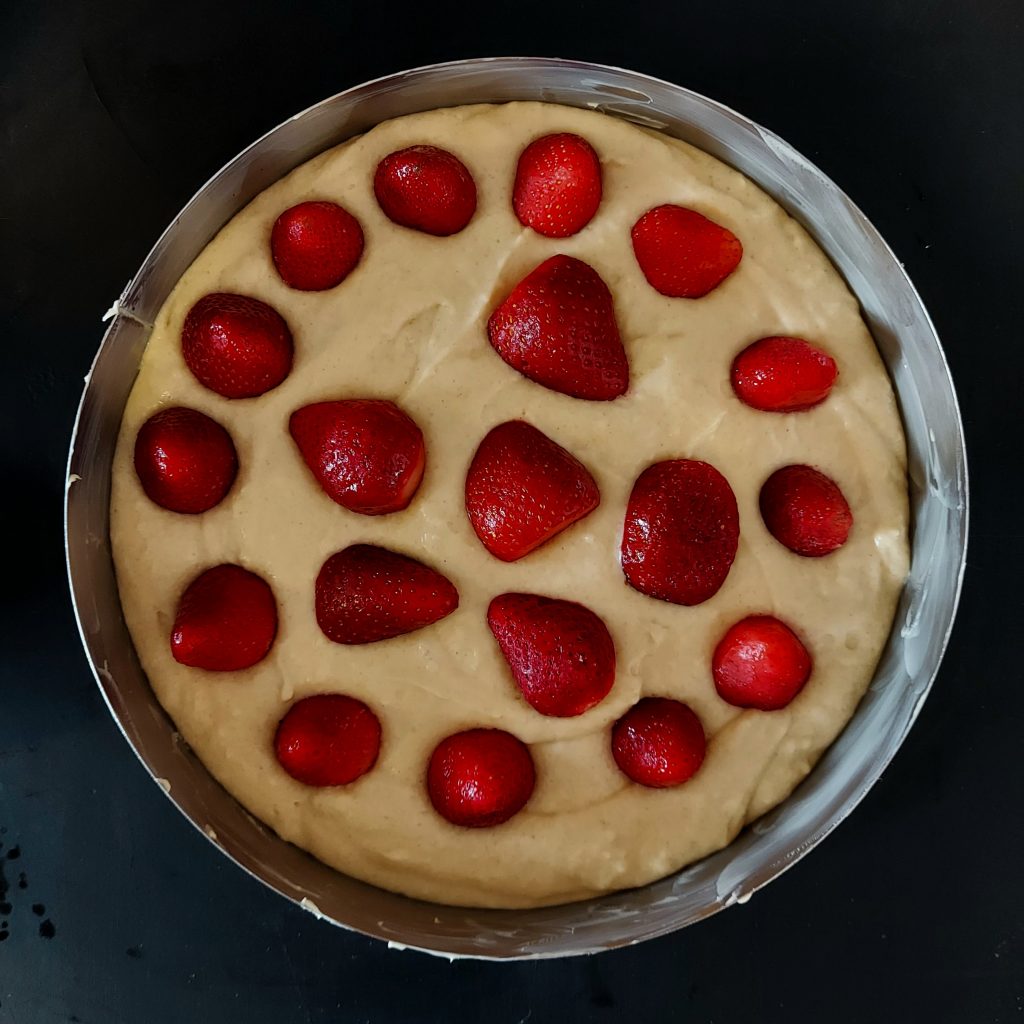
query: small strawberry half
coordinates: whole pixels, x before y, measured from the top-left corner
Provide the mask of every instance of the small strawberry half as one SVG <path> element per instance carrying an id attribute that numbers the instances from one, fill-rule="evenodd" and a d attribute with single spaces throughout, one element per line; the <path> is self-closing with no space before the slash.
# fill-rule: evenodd
<path id="1" fill-rule="evenodd" d="M 270 305 L 255 298 L 227 293 L 211 293 L 198 300 L 186 316 L 182 331 L 182 353 L 188 367 L 201 384 L 224 397 L 234 399 L 258 396 L 278 386 L 291 370 L 294 349 L 292 335 L 284 319 Z"/>
<path id="2" fill-rule="evenodd" d="M 853 522 L 852 512 L 839 486 L 828 476 L 807 465 L 789 465 L 774 472 L 762 487 L 759 500 L 761 515 L 768 530 L 781 543 L 795 553 L 807 557 L 822 557 L 845 545 Z"/>
<path id="3" fill-rule="evenodd" d="M 491 554 L 506 562 L 520 559 L 598 507 L 600 495 L 597 485 L 588 470 L 569 452 L 529 423 L 518 420 L 504 423 L 492 429 L 480 443 L 467 473 L 465 494 L 468 516 L 478 537 Z"/>
<path id="4" fill-rule="evenodd" d="M 380 515 L 406 509 L 421 481 L 425 463 L 424 437 L 415 422 L 393 402 L 373 399 L 353 399 L 318 403 L 301 408 L 292 414 L 289 425 L 290 432 L 304 460 L 323 489 L 331 499 L 351 511 L 367 515 Z"/>
<path id="5" fill-rule="evenodd" d="M 636 480 L 627 506 L 620 558 L 626 579 L 634 589 L 658 599 L 690 607 L 710 599 L 724 583 L 736 554 L 739 535 L 738 509 L 733 491 L 724 476 L 710 464 L 693 460 L 670 460 L 651 465 Z"/>
<path id="6" fill-rule="evenodd" d="M 374 189 L 379 205 L 388 218 L 399 225 L 437 236 L 450 236 L 462 230 L 474 216 L 477 203 L 477 191 L 472 175 L 466 167 L 454 154 L 434 146 L 418 145 L 388 154 L 378 165 L 374 179 Z"/>
<path id="7" fill-rule="evenodd" d="M 761 411 L 776 412 L 793 412 L 806 410 L 821 403 L 828 397 L 837 376 L 837 366 L 831 356 L 802 339 L 783 336 L 761 338 L 739 353 L 732 364 L 731 379 L 735 393 L 745 404 Z"/>
<path id="8" fill-rule="evenodd" d="M 306 291 L 319 291 L 333 288 L 343 281 L 359 262 L 364 248 L 364 235 L 358 220 L 339 205 L 326 201 L 308 201 L 287 209 L 277 219 L 271 233 L 271 255 L 276 268 L 283 281 L 291 288 Z"/>
<path id="9" fill-rule="evenodd" d="M 278 621 L 275 599 L 269 585 L 259 576 L 237 565 L 223 564 L 203 572 L 189 584 L 179 601 L 170 641 L 172 656 L 181 664 L 210 671 L 235 671 L 249 668 L 263 659 L 269 651 L 276 636 Z"/>
<path id="10" fill-rule="evenodd" d="M 158 411 L 139 429 L 134 449 L 134 467 L 145 493 L 155 504 L 174 512 L 190 514 L 202 513 L 216 506 L 227 494 L 236 478 L 238 461 L 235 447 L 228 431 L 213 419 L 194 409 L 175 407 Z"/>
<path id="11" fill-rule="evenodd" d="M 611 293 L 597 272 L 590 265 L 567 255 L 556 255 L 543 262 L 522 280 L 492 314 L 488 322 L 489 341 L 504 361 L 528 378 L 552 390 L 574 397 L 592 400 L 611 400 L 626 392 L 629 382 L 629 368 L 616 320 Z"/>
<path id="12" fill-rule="evenodd" d="M 431 755 L 427 772 L 428 795 L 436 811 L 450 823 L 464 827 L 489 827 L 502 824 L 520 811 L 532 795 L 536 777 L 532 757 L 527 746 L 514 736 L 502 730 L 477 728 L 452 735 L 441 741 Z"/>
<path id="13" fill-rule="evenodd" d="M 545 135 L 526 146 L 519 158 L 513 192 L 513 207 L 520 222 L 546 237 L 561 238 L 571 236 L 586 226 L 596 213 L 602 197 L 601 164 L 592 146 L 580 136 L 568 133 Z"/>
<path id="14" fill-rule="evenodd" d="M 509 593 L 493 598 L 488 609 L 487 619 L 515 681 L 527 702 L 542 715 L 570 717 L 582 714 L 599 703 L 610 692 L 615 676 L 615 649 L 610 633 L 602 620 L 591 610 L 577 603 L 530 594 Z"/>
<path id="15" fill-rule="evenodd" d="M 638 701 L 612 728 L 612 754 L 620 770 L 634 782 L 652 788 L 665 788 L 679 785 L 690 779 L 701 768 L 706 752 L 706 738 L 699 718 L 688 705 L 672 699 L 661 697 L 648 697 Z"/>
<path id="16" fill-rule="evenodd" d="M 634 252 L 638 263 L 648 281 L 659 293 L 671 297 L 700 298 L 712 291 L 734 271 L 741 261 L 743 248 L 738 238 L 725 228 L 693 210 L 674 205 L 661 205 L 643 214 L 633 226 L 631 234 Z"/>
<path id="17" fill-rule="evenodd" d="M 757 615 L 748 617 L 733 625 L 725 634 L 713 652 L 712 673 L 717 693 L 728 703 L 738 707 L 769 711 L 784 708 L 802 690 L 811 672 L 812 662 L 809 654 L 801 641 L 787 625 L 772 616 Z"/>
<path id="18" fill-rule="evenodd" d="M 347 785 L 368 772 L 377 761 L 381 740 L 381 725 L 375 714 L 362 702 L 347 695 L 332 693 L 312 696 L 296 701 L 281 720 L 275 733 L 274 746 L 277 760 L 287 773 L 298 781 L 310 786 L 321 787 Z"/>
<path id="19" fill-rule="evenodd" d="M 324 562 L 315 584 L 315 609 L 317 621 L 324 634 L 335 643 L 351 645 L 370 643 L 391 638 L 423 628 L 445 617 L 458 607 L 459 598 L 457 590 L 449 580 L 437 571 L 410 557 L 373 545 L 357 544 L 335 553 Z"/>

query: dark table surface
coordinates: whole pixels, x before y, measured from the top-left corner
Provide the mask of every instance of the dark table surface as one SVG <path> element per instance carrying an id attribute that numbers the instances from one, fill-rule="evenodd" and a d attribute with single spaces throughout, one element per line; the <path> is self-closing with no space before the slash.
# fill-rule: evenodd
<path id="1" fill-rule="evenodd" d="M 1024 689 L 1015 653 L 1021 631 L 1020 337 L 1022 320 L 1023 6 L 1014 0 L 875 0 L 853 4 L 743 2 L 629 4 L 526 2 L 511 5 L 218 2 L 6 2 L 0 12 L 2 135 L 3 468 L 5 533 L 0 779 L 0 1023 L 79 1021 L 85 1024 L 398 1022 L 755 1021 L 1015 1021 L 1024 1016 L 1024 773 L 1021 762 Z M 631 949 L 570 961 L 509 964 L 443 961 L 386 947 L 319 922 L 253 882 L 218 853 L 157 792 L 106 713 L 79 645 L 64 582 L 60 519 L 66 447 L 83 378 L 102 333 L 99 319 L 169 220 L 204 179 L 251 140 L 303 107 L 355 83 L 405 67 L 451 58 L 511 53 L 559 55 L 630 66 L 709 94 L 772 128 L 819 164 L 861 205 L 905 263 L 939 326 L 962 400 L 973 475 L 972 545 L 959 621 L 938 682 L 902 752 L 853 817 L 814 853 L 748 903 L 681 933 Z"/>

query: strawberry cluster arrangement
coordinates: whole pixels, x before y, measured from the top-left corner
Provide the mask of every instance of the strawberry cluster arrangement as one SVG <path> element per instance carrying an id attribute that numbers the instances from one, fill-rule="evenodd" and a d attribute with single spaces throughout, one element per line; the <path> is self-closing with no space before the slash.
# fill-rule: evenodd
<path id="1" fill-rule="evenodd" d="M 508 366 L 539 385 L 585 402 L 613 401 L 629 390 L 630 373 L 610 291 L 593 266 L 567 255 L 553 255 L 527 274 L 493 310 L 485 327 L 489 344 Z M 649 465 L 636 479 L 624 513 L 620 563 L 627 584 L 652 599 L 689 607 L 707 601 L 723 586 L 737 553 L 740 518 L 733 490 L 719 469 L 705 462 L 678 457 Z M 479 441 L 465 480 L 465 509 L 475 535 L 496 561 L 522 559 L 593 512 L 602 498 L 593 474 L 572 452 L 525 420 L 500 423 Z M 413 418 L 386 397 L 369 396 L 308 405 L 293 412 L 288 426 L 298 454 L 327 496 L 354 515 L 381 516 L 399 512 L 413 503 L 424 472 L 427 441 Z M 580 716 L 601 703 L 615 685 L 616 655 L 614 637 L 597 613 L 573 601 L 536 593 L 500 593 L 490 601 L 485 620 L 508 667 L 510 684 L 539 715 Z M 459 590 L 444 574 L 408 554 L 359 543 L 327 557 L 314 583 L 315 619 L 327 639 L 342 645 L 379 643 L 435 624 L 459 607 Z M 278 386 L 290 373 L 295 352 L 290 327 L 276 309 L 253 297 L 215 292 L 196 301 L 183 322 L 182 358 L 200 384 L 228 399 L 255 398 Z M 277 603 L 267 581 L 239 565 L 223 564 L 200 573 L 180 597 L 169 641 L 178 663 L 209 672 L 240 672 L 267 657 L 278 631 Z M 437 813 L 457 827 L 488 827 L 504 823 L 527 804 L 535 786 L 536 770 L 528 746 L 505 730 L 477 728 L 450 735 L 439 743 L 424 768 L 426 792 Z M 160 409 L 138 431 L 133 459 L 140 484 L 152 502 L 175 513 L 198 516 L 229 495 L 240 465 L 232 437 L 220 423 L 193 409 L 174 407 Z M 295 701 L 277 726 L 273 750 L 282 769 L 305 786 L 348 786 L 375 766 L 382 742 L 381 723 L 370 706 L 344 693 L 322 693 Z M 632 227 L 631 243 L 639 268 L 653 289 L 679 301 L 697 301 L 721 285 L 741 264 L 744 247 L 732 232 L 692 209 L 663 204 L 644 213 Z M 523 227 L 554 239 L 575 235 L 597 215 L 602 201 L 601 159 L 585 138 L 565 133 L 537 138 L 519 156 L 511 205 Z M 785 707 L 800 693 L 814 670 L 811 655 L 793 627 L 769 615 L 751 615 L 727 629 L 707 669 L 720 698 L 737 707 L 769 713 Z M 471 223 L 478 202 L 473 175 L 457 155 L 420 144 L 388 155 L 377 166 L 372 185 L 381 210 L 398 226 L 440 237 L 455 235 Z M 682 701 L 649 695 L 630 708 L 609 730 L 610 754 L 626 778 L 643 787 L 679 786 L 700 770 L 707 741 L 699 716 Z M 310 201 L 281 212 L 270 234 L 270 259 L 284 283 L 299 291 L 338 288 L 363 257 L 363 231 L 355 216 L 330 201 Z M 799 557 L 824 558 L 845 544 L 854 520 L 840 486 L 814 466 L 788 465 L 773 473 L 760 488 L 760 517 L 775 539 Z M 732 362 L 731 383 L 738 400 L 767 414 L 796 415 L 827 400 L 837 376 L 836 362 L 804 338 L 765 337 L 746 347 Z"/>

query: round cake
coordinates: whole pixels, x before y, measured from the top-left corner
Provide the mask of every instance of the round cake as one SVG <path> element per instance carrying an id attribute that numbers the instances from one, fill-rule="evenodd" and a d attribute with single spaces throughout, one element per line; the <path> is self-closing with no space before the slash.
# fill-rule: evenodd
<path id="1" fill-rule="evenodd" d="M 211 773 L 256 817 L 336 869 L 388 889 L 445 904 L 513 908 L 573 901 L 658 879 L 717 849 L 791 793 L 847 722 L 872 678 L 908 567 L 906 448 L 892 387 L 854 297 L 807 232 L 744 175 L 685 143 L 596 112 L 541 103 L 443 108 L 390 121 L 307 162 L 258 196 L 223 228 L 182 277 L 157 317 L 123 419 L 112 472 L 111 533 L 122 606 L 137 651 L 158 699 Z"/>

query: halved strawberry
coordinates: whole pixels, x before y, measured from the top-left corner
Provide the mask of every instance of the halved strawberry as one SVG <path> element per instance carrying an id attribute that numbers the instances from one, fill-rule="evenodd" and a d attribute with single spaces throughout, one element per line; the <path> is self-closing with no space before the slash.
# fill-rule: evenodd
<path id="1" fill-rule="evenodd" d="M 647 787 L 662 788 L 676 786 L 689 780 L 701 767 L 706 753 L 706 738 L 699 718 L 688 705 L 672 699 L 661 697 L 648 697 L 639 701 L 613 726 L 611 741 L 613 757 L 621 771 L 633 781 Z"/>
<path id="2" fill-rule="evenodd" d="M 271 233 L 271 255 L 276 268 L 283 281 L 293 289 L 308 291 L 319 291 L 333 288 L 346 278 L 358 263 L 364 249 L 364 235 L 358 220 L 341 206 L 327 201 L 307 201 L 285 210 L 276 220 Z"/>
<path id="3" fill-rule="evenodd" d="M 347 785 L 368 772 L 377 761 L 381 740 L 381 725 L 375 714 L 361 701 L 343 694 L 329 693 L 306 697 L 294 703 L 279 723 L 274 740 L 275 753 L 278 761 L 288 774 L 306 785 L 320 787 Z"/>
<path id="4" fill-rule="evenodd" d="M 366 515 L 380 515 L 405 509 L 421 482 L 425 463 L 424 437 L 415 422 L 393 402 L 373 399 L 350 399 L 309 405 L 296 411 L 290 417 L 289 430 L 304 460 L 323 489 L 331 499 L 349 510 Z"/>
<path id="5" fill-rule="evenodd" d="M 837 375 L 836 363 L 831 356 L 802 339 L 783 336 L 761 338 L 739 353 L 732 364 L 731 379 L 735 393 L 746 404 L 761 411 L 780 412 L 793 412 L 806 410 L 822 402 L 828 397 Z"/>
<path id="6" fill-rule="evenodd" d="M 757 615 L 748 617 L 733 625 L 725 634 L 713 652 L 712 671 L 717 693 L 726 701 L 734 706 L 769 711 L 786 707 L 802 689 L 811 673 L 812 661 L 802 642 L 786 624 L 771 616 Z"/>
<path id="7" fill-rule="evenodd" d="M 821 557 L 829 554 L 845 544 L 853 523 L 852 512 L 839 486 L 830 477 L 807 465 L 788 465 L 774 472 L 762 487 L 759 500 L 761 514 L 767 528 L 778 541 L 797 554 L 808 557 Z"/>
<path id="8" fill-rule="evenodd" d="M 543 262 L 522 280 L 492 314 L 488 322 L 489 341 L 504 361 L 527 377 L 555 391 L 578 398 L 609 401 L 626 392 L 629 382 L 629 368 L 616 321 L 611 293 L 597 272 L 590 265 L 567 255 L 556 255 Z"/>
<path id="9" fill-rule="evenodd" d="M 194 409 L 174 407 L 160 410 L 147 420 L 138 433 L 134 449 L 134 467 L 145 493 L 157 505 L 177 513 L 198 514 L 215 507 L 230 490 L 238 471 L 238 458 L 229 432 L 213 419 Z"/>
<path id="10" fill-rule="evenodd" d="M 568 133 L 559 133 L 538 138 L 526 147 L 519 158 L 513 192 L 513 207 L 520 222 L 547 237 L 561 238 L 573 235 L 586 226 L 596 213 L 602 197 L 601 167 L 599 159 L 592 146 L 580 136 Z"/>
<path id="11" fill-rule="evenodd" d="M 198 300 L 186 316 L 182 331 L 182 353 L 187 366 L 202 385 L 225 397 L 234 399 L 258 396 L 278 386 L 289 374 L 293 359 L 293 339 L 287 323 L 270 305 L 255 298 L 227 293 L 211 293 Z"/>
<path id="12" fill-rule="evenodd" d="M 335 553 L 324 562 L 315 584 L 315 609 L 317 621 L 324 634 L 335 643 L 351 645 L 369 643 L 391 638 L 425 627 L 445 617 L 458 607 L 459 593 L 449 580 L 437 571 L 410 557 L 377 546 L 357 544 Z"/>
<path id="13" fill-rule="evenodd" d="M 612 687 L 615 676 L 615 649 L 610 633 L 602 620 L 591 610 L 577 603 L 532 594 L 508 593 L 493 598 L 488 609 L 487 620 L 520 690 L 528 703 L 541 714 L 560 717 L 578 716 L 602 701 Z"/>
<path id="14" fill-rule="evenodd" d="M 181 664 L 210 671 L 235 671 L 249 668 L 263 659 L 269 651 L 276 636 L 278 620 L 275 600 L 270 587 L 261 577 L 237 565 L 223 564 L 205 571 L 190 583 L 180 598 L 170 640 L 172 656 Z"/>
<path id="15" fill-rule="evenodd" d="M 739 535 L 738 509 L 733 491 L 724 476 L 711 465 L 700 461 L 680 459 L 661 462 L 648 467 L 636 480 L 627 506 L 620 558 L 627 581 L 635 589 L 654 598 L 688 606 L 706 601 L 720 589 L 728 574 L 736 554 Z"/>
<path id="16" fill-rule="evenodd" d="M 532 757 L 527 746 L 514 736 L 502 730 L 477 728 L 452 735 L 441 741 L 432 753 L 427 770 L 427 786 L 430 799 L 437 812 L 449 822 L 462 827 L 490 827 L 504 823 L 521 810 L 532 794 L 536 777 Z"/>
<path id="17" fill-rule="evenodd" d="M 462 230 L 472 218 L 476 210 L 477 192 L 473 177 L 466 167 L 454 154 L 434 146 L 417 145 L 389 154 L 378 164 L 374 179 L 374 191 L 379 204 L 385 214 L 395 223 L 436 236 L 449 236 Z"/>
<path id="18" fill-rule="evenodd" d="M 727 229 L 691 209 L 673 205 L 661 205 L 643 214 L 633 226 L 631 234 L 636 259 L 648 282 L 661 294 L 672 297 L 699 298 L 709 293 L 734 271 L 741 261 L 743 248 L 738 238 Z"/>
<path id="19" fill-rule="evenodd" d="M 591 474 L 572 454 L 530 424 L 518 420 L 504 423 L 492 429 L 480 443 L 467 474 L 465 492 L 466 508 L 475 533 L 491 554 L 504 561 L 513 561 L 526 555 L 569 526 L 589 514 L 600 502 L 600 492 Z"/>

